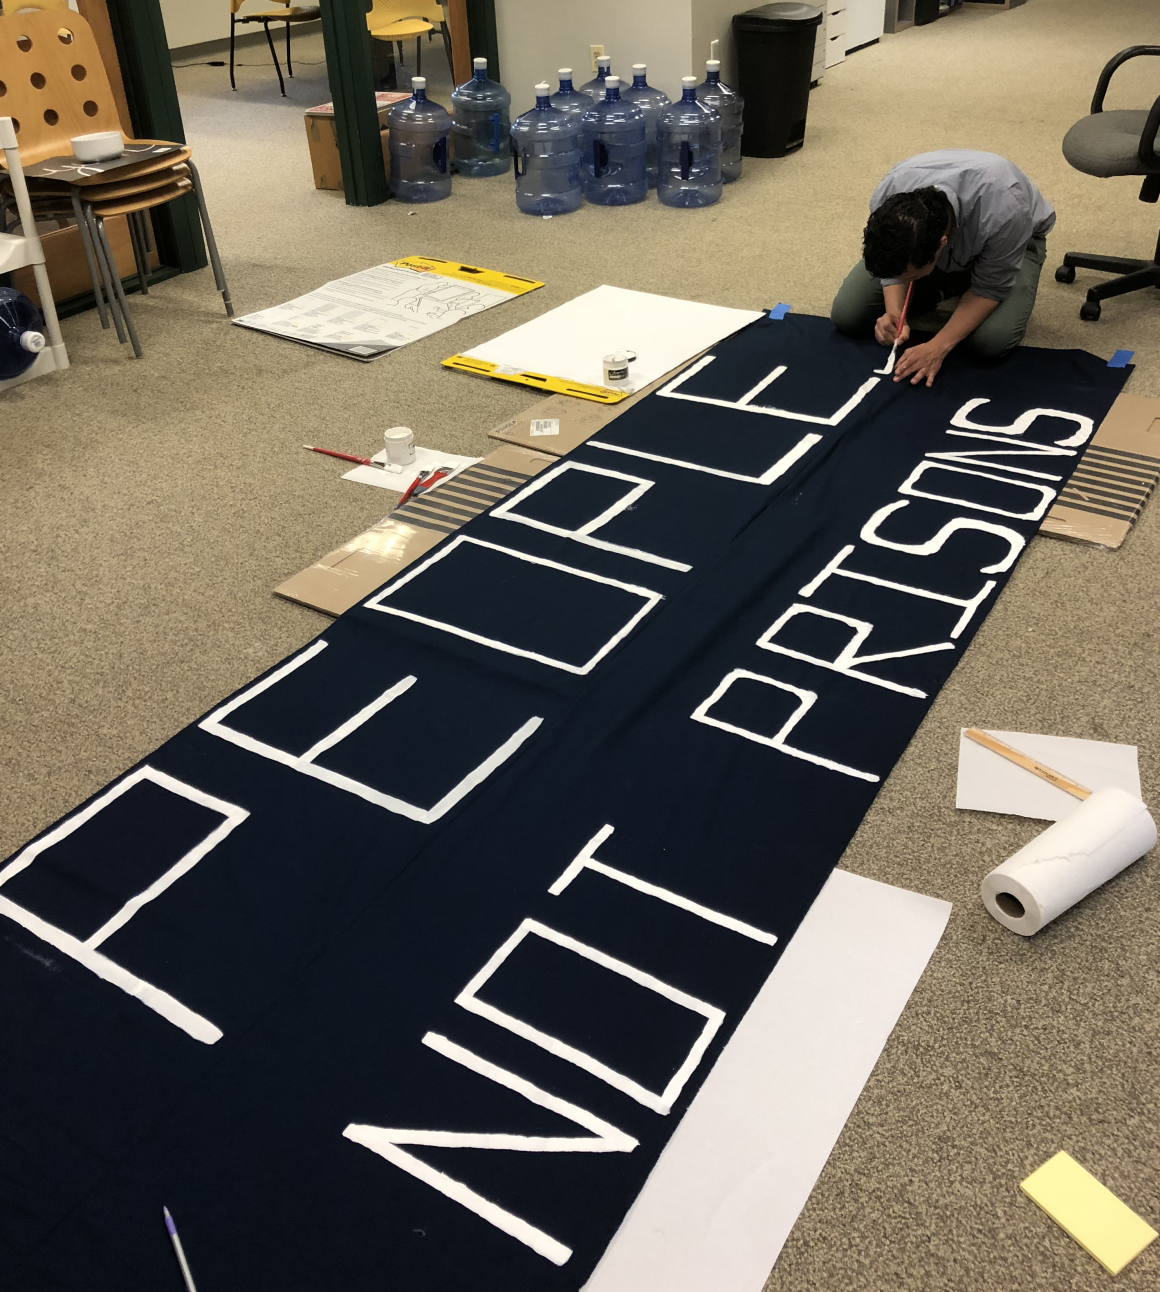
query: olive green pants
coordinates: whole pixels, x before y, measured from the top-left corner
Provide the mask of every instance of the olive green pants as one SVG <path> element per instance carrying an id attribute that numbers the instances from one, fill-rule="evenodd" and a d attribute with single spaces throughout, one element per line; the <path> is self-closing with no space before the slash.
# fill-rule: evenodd
<path id="1" fill-rule="evenodd" d="M 1046 237 L 1037 235 L 1027 245 L 1023 262 L 1009 294 L 975 331 L 961 342 L 962 349 L 980 359 L 1000 359 L 1010 352 L 1023 338 L 1035 301 L 1046 249 Z M 861 260 L 850 271 L 835 297 L 830 318 L 839 332 L 854 337 L 873 335 L 875 323 L 886 311 L 881 281 L 871 276 Z M 926 277 L 915 281 L 908 317 L 916 318 L 932 310 L 940 300 L 961 296 L 970 287 L 970 271 L 945 272 L 937 269 Z"/>

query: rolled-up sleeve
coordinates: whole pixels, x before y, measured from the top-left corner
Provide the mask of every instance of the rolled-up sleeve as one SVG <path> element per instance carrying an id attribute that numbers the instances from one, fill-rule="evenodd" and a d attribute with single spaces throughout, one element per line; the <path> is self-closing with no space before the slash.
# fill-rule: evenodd
<path id="1" fill-rule="evenodd" d="M 1009 295 L 1022 264 L 1026 248 L 1034 233 L 1033 221 L 1028 211 L 1014 211 L 986 240 L 980 253 L 971 265 L 971 291 L 980 297 L 1001 302 Z"/>

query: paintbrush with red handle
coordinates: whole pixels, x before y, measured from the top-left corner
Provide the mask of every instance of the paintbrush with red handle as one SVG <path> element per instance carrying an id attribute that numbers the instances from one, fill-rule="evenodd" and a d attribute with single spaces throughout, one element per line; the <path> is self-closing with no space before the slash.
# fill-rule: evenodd
<path id="1" fill-rule="evenodd" d="M 363 465 L 381 469 L 385 469 L 385 463 L 377 462 L 370 458 L 360 456 L 316 446 L 304 445 L 307 450 Z"/>

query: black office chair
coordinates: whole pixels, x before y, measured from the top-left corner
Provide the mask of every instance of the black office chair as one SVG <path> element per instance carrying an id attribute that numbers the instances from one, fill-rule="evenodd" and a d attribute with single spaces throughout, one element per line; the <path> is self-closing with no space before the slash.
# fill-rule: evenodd
<path id="1" fill-rule="evenodd" d="M 1103 102 L 1113 74 L 1124 63 L 1141 55 L 1160 56 L 1160 46 L 1143 45 L 1127 48 L 1111 58 L 1100 74 L 1089 115 L 1073 125 L 1063 140 L 1063 154 L 1071 166 L 1084 173 L 1102 178 L 1131 175 L 1144 176 L 1138 199 L 1155 204 L 1160 198 L 1160 155 L 1156 150 L 1157 133 L 1160 128 L 1160 97 L 1149 110 L 1103 110 Z M 1160 236 L 1152 261 L 1079 253 L 1067 253 L 1055 276 L 1059 283 L 1073 283 L 1077 267 L 1121 275 L 1089 289 L 1079 317 L 1092 322 L 1101 318 L 1101 300 L 1150 287 L 1160 287 Z"/>

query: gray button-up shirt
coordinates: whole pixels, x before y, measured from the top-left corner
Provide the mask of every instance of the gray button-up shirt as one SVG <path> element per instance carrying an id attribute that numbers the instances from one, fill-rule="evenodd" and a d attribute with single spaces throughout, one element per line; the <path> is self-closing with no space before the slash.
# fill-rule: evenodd
<path id="1" fill-rule="evenodd" d="M 960 149 L 948 149 L 918 155 L 896 165 L 883 179 L 872 196 L 870 207 L 872 211 L 894 194 L 932 186 L 948 196 L 956 220 L 947 245 L 936 259 L 936 267 L 945 271 L 971 270 L 971 291 L 984 298 L 1001 301 L 1009 294 L 1032 236 L 1045 236 L 1053 227 L 1057 216 L 1031 180 L 1011 162 L 996 154 Z M 884 278 L 883 285 L 895 285 L 897 280 Z"/>

